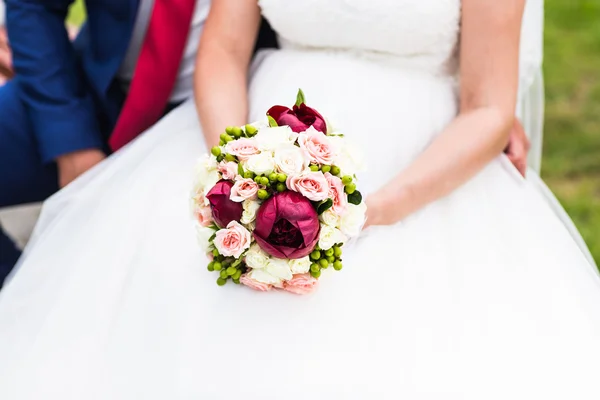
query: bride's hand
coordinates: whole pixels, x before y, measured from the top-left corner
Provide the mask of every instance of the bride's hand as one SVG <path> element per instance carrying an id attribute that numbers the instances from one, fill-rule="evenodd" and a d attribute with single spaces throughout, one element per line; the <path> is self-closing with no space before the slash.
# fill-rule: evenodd
<path id="1" fill-rule="evenodd" d="M 366 200 L 367 211 L 366 214 L 366 221 L 363 227 L 363 230 L 371 226 L 382 225 L 388 225 L 390 222 L 386 222 L 385 211 L 385 207 L 382 200 L 380 196 L 376 193 L 369 196 Z"/>

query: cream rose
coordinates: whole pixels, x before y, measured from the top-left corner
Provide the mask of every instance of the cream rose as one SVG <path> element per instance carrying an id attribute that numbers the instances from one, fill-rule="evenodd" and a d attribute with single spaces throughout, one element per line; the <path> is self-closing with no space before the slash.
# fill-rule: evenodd
<path id="1" fill-rule="evenodd" d="M 220 179 L 218 171 L 218 165 L 216 159 L 213 155 L 206 155 L 199 159 L 196 165 L 195 174 L 194 191 L 197 193 L 201 192 L 204 193 L 208 193 L 212 188 Z"/>
<path id="2" fill-rule="evenodd" d="M 263 175 L 271 173 L 275 170 L 275 162 L 273 157 L 271 153 L 265 151 L 261 153 L 250 157 L 249 157 L 246 163 L 246 168 L 254 173 L 258 175 Z"/>
<path id="3" fill-rule="evenodd" d="M 240 160 L 245 161 L 252 156 L 260 153 L 257 142 L 253 139 L 245 138 L 242 138 L 228 142 L 225 146 L 225 149 L 227 153 L 237 156 Z"/>
<path id="4" fill-rule="evenodd" d="M 320 221 L 327 225 L 335 228 L 339 227 L 340 221 L 340 216 L 332 211 L 331 209 L 328 209 L 319 216 Z"/>
<path id="5" fill-rule="evenodd" d="M 303 274 L 309 272 L 311 263 L 310 257 L 308 256 L 298 259 L 289 260 L 289 265 L 290 269 L 293 274 Z"/>
<path id="6" fill-rule="evenodd" d="M 343 233 L 339 229 L 326 225 L 321 227 L 319 236 L 319 240 L 318 245 L 323 250 L 327 250 L 333 247 L 335 244 L 344 243 L 346 239 Z"/>
<path id="7" fill-rule="evenodd" d="M 206 227 L 196 223 L 196 237 L 202 251 L 206 253 L 209 251 L 209 244 L 210 246 L 209 240 L 216 231 L 210 228 Z"/>
<path id="8" fill-rule="evenodd" d="M 301 148 L 306 151 L 313 163 L 323 165 L 332 165 L 335 161 L 336 153 L 334 145 L 330 142 L 329 137 L 316 130 L 311 125 L 305 132 L 300 134 L 298 138 L 298 143 Z"/>
<path id="9" fill-rule="evenodd" d="M 292 144 L 279 145 L 275 151 L 275 164 L 279 171 L 289 176 L 292 175 L 298 175 L 307 169 L 309 164 L 309 159 L 305 151 Z"/>
<path id="10" fill-rule="evenodd" d="M 305 172 L 299 175 L 292 176 L 288 176 L 287 182 L 287 186 L 290 190 L 298 192 L 310 200 L 315 201 L 322 201 L 329 197 L 329 184 L 322 172 L 318 171 L 314 172 L 310 171 L 309 172 Z"/>
<path id="11" fill-rule="evenodd" d="M 285 281 L 291 279 L 293 276 L 287 261 L 282 259 L 270 258 L 266 267 L 259 269 L 252 269 L 248 274 L 250 278 L 259 282 L 272 285 L 279 286 Z"/>
<path id="12" fill-rule="evenodd" d="M 254 139 L 255 139 L 258 146 L 261 151 L 274 151 L 279 146 L 283 144 L 292 144 L 295 140 L 296 136 L 289 126 L 282 126 L 280 127 L 268 127 L 260 129 Z"/>
<path id="13" fill-rule="evenodd" d="M 335 136 L 330 136 L 329 138 L 331 142 L 336 148 L 338 153 L 334 164 L 341 169 L 343 175 L 353 175 L 364 170 L 365 168 L 365 162 L 361 151 L 345 137 Z"/>
<path id="14" fill-rule="evenodd" d="M 245 225 L 249 225 L 255 220 L 257 211 L 260 207 L 260 203 L 258 201 L 250 200 L 245 200 L 243 203 L 243 211 L 241 219 L 241 223 Z"/>
<path id="15" fill-rule="evenodd" d="M 253 244 L 245 254 L 245 262 L 247 266 L 253 269 L 261 269 L 266 268 L 269 263 L 270 256 L 260 248 L 257 244 Z"/>
<path id="16" fill-rule="evenodd" d="M 237 202 L 242 202 L 246 200 L 253 200 L 257 199 L 257 193 L 259 189 L 258 184 L 251 179 L 246 179 L 242 178 L 235 181 L 231 189 L 230 196 L 230 200 Z"/>
<path id="17" fill-rule="evenodd" d="M 366 206 L 363 202 L 359 205 L 348 204 L 345 214 L 341 217 L 340 224 L 340 230 L 346 235 L 352 237 L 358 236 L 365 222 Z"/>
<path id="18" fill-rule="evenodd" d="M 231 256 L 238 258 L 242 255 L 244 251 L 250 247 L 251 241 L 251 235 L 249 231 L 239 223 L 236 221 L 231 221 L 227 226 L 227 228 L 217 231 L 213 242 L 219 253 L 225 256 Z"/>

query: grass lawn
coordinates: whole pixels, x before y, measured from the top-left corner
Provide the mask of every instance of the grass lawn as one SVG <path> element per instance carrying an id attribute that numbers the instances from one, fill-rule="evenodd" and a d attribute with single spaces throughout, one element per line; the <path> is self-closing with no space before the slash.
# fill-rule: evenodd
<path id="1" fill-rule="evenodd" d="M 546 89 L 546 119 L 542 176 L 575 221 L 598 263 L 600 263 L 600 0 L 545 0 L 546 15 L 545 28 L 545 55 L 544 66 Z M 70 23 L 80 24 L 85 17 L 81 1 L 77 1 L 71 9 Z"/>

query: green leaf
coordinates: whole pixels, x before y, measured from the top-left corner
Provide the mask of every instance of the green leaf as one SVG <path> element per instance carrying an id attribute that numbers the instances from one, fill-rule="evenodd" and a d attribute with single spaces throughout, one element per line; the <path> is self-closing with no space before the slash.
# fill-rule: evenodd
<path id="1" fill-rule="evenodd" d="M 238 174 L 243 177 L 244 177 L 244 173 L 245 173 L 243 168 L 240 162 L 238 165 Z"/>
<path id="2" fill-rule="evenodd" d="M 230 265 L 233 267 L 237 267 L 242 261 L 242 257 L 241 257 L 237 259 Z"/>
<path id="3" fill-rule="evenodd" d="M 326 211 L 330 208 L 331 208 L 333 204 L 333 200 L 331 199 L 326 199 L 318 205 L 317 210 L 318 215 L 320 215 Z"/>
<path id="4" fill-rule="evenodd" d="M 212 243 L 213 241 L 216 237 L 216 232 L 212 235 L 211 236 L 208 241 Z"/>
<path id="5" fill-rule="evenodd" d="M 267 115 L 270 128 L 271 127 L 278 127 L 278 125 L 276 121 L 275 122 L 274 118 L 269 115 Z"/>
<path id="6" fill-rule="evenodd" d="M 355 205 L 359 205 L 362 201 L 362 194 L 357 190 L 355 190 L 352 194 L 348 194 L 348 202 Z"/>
<path id="7" fill-rule="evenodd" d="M 220 229 L 217 225 L 213 223 L 214 224 L 212 224 L 207 227 L 216 231 Z"/>
<path id="8" fill-rule="evenodd" d="M 300 105 L 305 104 L 305 97 L 303 92 L 301 88 L 300 90 L 299 88 L 295 105 L 299 107 Z"/>

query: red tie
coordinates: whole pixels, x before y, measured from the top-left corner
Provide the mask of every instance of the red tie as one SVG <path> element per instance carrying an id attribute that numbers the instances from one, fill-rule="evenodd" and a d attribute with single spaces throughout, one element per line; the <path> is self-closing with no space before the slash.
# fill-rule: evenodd
<path id="1" fill-rule="evenodd" d="M 114 152 L 128 143 L 159 120 L 165 110 L 175 83 L 183 53 L 186 44 L 196 0 L 155 0 L 151 17 L 148 28 L 136 66 L 128 95 L 115 127 L 109 140 L 109 144 Z"/>

